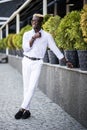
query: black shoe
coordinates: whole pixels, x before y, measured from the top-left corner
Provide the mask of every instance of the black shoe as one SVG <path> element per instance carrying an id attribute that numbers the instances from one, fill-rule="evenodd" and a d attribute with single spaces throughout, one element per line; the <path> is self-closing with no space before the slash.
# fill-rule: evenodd
<path id="1" fill-rule="evenodd" d="M 22 118 L 23 112 L 24 111 L 20 110 L 15 114 L 15 119 L 19 119 Z"/>
<path id="2" fill-rule="evenodd" d="M 26 119 L 30 117 L 31 115 L 30 111 L 29 110 L 25 110 L 22 116 L 22 119 Z"/>

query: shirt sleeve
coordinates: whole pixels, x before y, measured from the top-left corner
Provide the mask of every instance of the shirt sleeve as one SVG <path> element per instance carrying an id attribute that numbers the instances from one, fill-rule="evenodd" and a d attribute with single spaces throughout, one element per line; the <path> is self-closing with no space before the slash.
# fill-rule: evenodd
<path id="1" fill-rule="evenodd" d="M 30 38 L 28 33 L 24 33 L 23 38 L 22 49 L 23 47 L 24 52 L 28 52 L 31 48 L 29 44 L 29 42 Z"/>
<path id="2" fill-rule="evenodd" d="M 48 34 L 48 46 L 53 52 L 57 57 L 59 59 L 65 58 L 64 57 L 64 55 L 63 54 L 56 45 L 56 44 L 52 36 L 50 35 L 52 34 Z"/>

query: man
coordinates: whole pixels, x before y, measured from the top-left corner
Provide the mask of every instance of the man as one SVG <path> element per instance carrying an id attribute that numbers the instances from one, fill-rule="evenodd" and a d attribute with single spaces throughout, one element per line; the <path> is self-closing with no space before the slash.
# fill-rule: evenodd
<path id="1" fill-rule="evenodd" d="M 58 58 L 63 60 L 66 61 L 63 55 L 57 47 L 51 35 L 51 34 L 48 33 L 41 29 L 41 27 L 43 20 L 43 15 L 39 14 L 34 14 L 32 20 L 32 30 L 25 33 L 24 34 L 23 39 L 23 43 L 24 57 L 22 61 L 22 69 L 23 77 L 24 93 L 24 98 L 21 107 L 17 113 L 16 112 L 15 118 L 18 119 L 23 118 L 21 119 L 26 119 L 30 117 L 31 116 L 30 109 L 30 103 L 35 89 L 38 83 L 39 76 L 41 71 L 42 63 L 43 65 L 43 60 L 47 47 L 48 47 L 55 53 Z M 73 67 L 71 63 L 67 62 L 68 66 L 69 67 Z"/>

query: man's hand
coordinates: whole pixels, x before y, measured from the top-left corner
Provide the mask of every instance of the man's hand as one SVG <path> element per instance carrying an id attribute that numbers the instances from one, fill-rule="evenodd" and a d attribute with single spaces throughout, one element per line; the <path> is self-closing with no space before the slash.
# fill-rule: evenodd
<path id="1" fill-rule="evenodd" d="M 69 68 L 73 68 L 73 64 L 72 63 L 68 61 L 66 64 L 67 67 Z"/>
<path id="2" fill-rule="evenodd" d="M 39 32 L 35 33 L 35 35 L 33 37 L 34 39 L 39 38 L 41 37 L 41 33 Z"/>
<path id="3" fill-rule="evenodd" d="M 35 33 L 35 34 L 32 38 L 29 43 L 30 45 L 31 48 L 33 44 L 36 39 L 36 38 L 40 38 L 41 37 L 41 33 L 39 32 Z"/>
<path id="4" fill-rule="evenodd" d="M 73 64 L 65 59 L 65 57 L 62 59 L 61 60 L 65 63 L 67 64 L 65 65 L 69 68 L 73 68 Z"/>

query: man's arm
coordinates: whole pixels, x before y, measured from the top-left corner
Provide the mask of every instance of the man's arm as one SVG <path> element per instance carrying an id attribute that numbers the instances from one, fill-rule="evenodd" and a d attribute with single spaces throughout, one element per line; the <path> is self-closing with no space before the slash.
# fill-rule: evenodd
<path id="1" fill-rule="evenodd" d="M 55 42 L 52 36 L 53 35 L 49 35 L 48 39 L 48 43 L 49 47 L 54 53 L 58 58 L 58 59 L 63 61 L 64 63 L 65 61 L 66 66 L 70 68 L 74 68 L 73 67 L 72 63 L 67 60 L 61 52 L 59 48 L 57 47 Z"/>
<path id="2" fill-rule="evenodd" d="M 36 39 L 41 37 L 41 33 L 40 32 L 36 32 L 38 33 L 34 33 L 36 34 L 33 36 L 29 42 L 30 46 L 31 48 L 33 44 Z"/>

